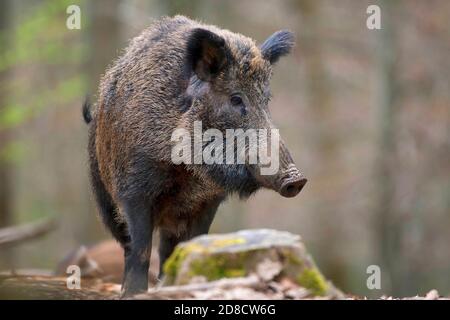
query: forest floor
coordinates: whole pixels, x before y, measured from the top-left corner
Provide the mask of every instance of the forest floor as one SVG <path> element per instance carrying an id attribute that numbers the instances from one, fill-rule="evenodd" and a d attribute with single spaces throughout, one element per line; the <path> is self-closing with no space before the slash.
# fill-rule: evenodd
<path id="1" fill-rule="evenodd" d="M 328 300 L 332 299 L 357 300 L 363 300 L 367 298 L 346 294 L 340 297 L 332 296 L 313 296 L 310 291 L 295 284 L 286 279 L 279 281 L 264 281 L 255 275 L 242 278 L 224 279 L 210 282 L 177 286 L 170 286 L 150 288 L 147 293 L 135 296 L 134 299 L 186 299 L 209 300 L 213 299 L 230 300 L 292 300 L 315 299 Z M 6 274 L 0 276 L 0 299 L 58 299 L 91 300 L 120 299 L 120 285 L 113 283 L 108 283 L 98 279 L 82 279 L 81 289 L 68 289 L 66 278 L 61 277 Z M 385 296 L 378 298 L 382 300 L 449 300 L 450 298 L 440 297 L 436 290 L 432 290 L 424 296 L 420 296 L 400 298 Z"/>
<path id="2" fill-rule="evenodd" d="M 320 271 L 298 235 L 270 229 L 250 229 L 227 234 L 213 234 L 200 236 L 178 245 L 164 265 L 165 276 L 163 281 L 158 281 L 156 275 L 159 271 L 159 260 L 156 252 L 152 253 L 149 272 L 150 288 L 146 293 L 134 296 L 135 299 L 186 299 L 209 300 L 213 299 L 230 300 L 298 300 L 307 299 L 362 300 L 367 298 L 344 293 L 333 285 Z M 66 256 L 54 270 L 17 270 L 0 272 L 0 299 L 120 299 L 121 288 L 120 284 L 124 268 L 123 263 L 123 250 L 115 241 L 107 240 L 90 247 L 82 246 Z M 41 235 L 51 229 L 52 223 L 46 222 L 37 224 L 0 230 L 0 244 L 6 245 Z M 432 290 L 424 296 L 400 298 L 385 296 L 378 298 L 384 300 L 404 299 L 409 300 L 428 300 L 449 299 L 440 296 L 436 290 Z M 75 266 L 82 277 L 75 277 L 74 273 L 66 273 Z"/>

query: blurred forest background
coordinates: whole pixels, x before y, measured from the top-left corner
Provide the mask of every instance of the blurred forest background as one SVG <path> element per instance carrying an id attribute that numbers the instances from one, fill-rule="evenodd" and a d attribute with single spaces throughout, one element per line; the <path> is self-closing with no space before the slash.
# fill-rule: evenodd
<path id="1" fill-rule="evenodd" d="M 245 228 L 274 228 L 300 234 L 325 275 L 346 292 L 375 297 L 384 294 L 415 295 L 436 287 L 442 295 L 450 292 L 450 1 L 424 1 L 296 0 L 187 1 L 139 0 L 124 1 L 110 0 L 83 1 L 23 0 L 0 0 L 0 227 L 55 217 L 59 222 L 58 229 L 40 239 L 0 252 L 0 268 L 53 268 L 62 257 L 81 244 L 90 244 L 109 237 L 98 220 L 89 187 L 87 163 L 87 128 L 82 120 L 80 108 L 87 93 L 95 99 L 100 76 L 131 39 L 158 17 L 179 13 L 247 35 L 261 42 L 276 30 L 287 28 L 295 32 L 298 43 L 292 55 L 277 64 L 272 85 L 274 96 L 270 110 L 296 162 L 310 180 L 298 198 L 286 199 L 271 191 L 262 191 L 245 203 L 233 198 L 219 209 L 212 231 L 222 233 Z M 380 265 L 382 273 L 382 289 L 369 291 L 366 286 L 366 268 L 371 264 Z M 81 30 L 66 29 L 66 7 L 75 3 L 81 7 Z M 381 30 L 367 30 L 367 8 L 371 3 L 381 5 Z"/>

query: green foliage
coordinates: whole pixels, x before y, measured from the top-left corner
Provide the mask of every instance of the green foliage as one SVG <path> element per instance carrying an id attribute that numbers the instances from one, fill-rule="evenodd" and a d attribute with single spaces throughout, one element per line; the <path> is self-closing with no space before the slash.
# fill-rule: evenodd
<path id="1" fill-rule="evenodd" d="M 0 129 L 6 129 L 15 127 L 34 117 L 39 115 L 44 110 L 49 107 L 67 104 L 80 96 L 86 89 L 86 80 L 84 75 L 76 75 L 71 78 L 65 80 L 60 83 L 54 88 L 49 88 L 34 97 L 30 103 L 26 105 L 12 104 L 8 105 L 1 110 L 0 111 Z"/>
<path id="2" fill-rule="evenodd" d="M 87 49 L 82 37 L 82 31 L 86 26 L 84 21 L 83 6 L 86 2 L 82 0 L 73 1 L 69 0 L 57 1 L 47 0 L 34 5 L 30 5 L 9 28 L 0 33 L 0 73 L 4 74 L 0 88 L 0 131 L 13 129 L 26 123 L 38 117 L 47 111 L 76 103 L 79 104 L 87 89 L 86 84 L 86 76 L 79 71 L 81 66 L 85 59 Z M 79 5 L 82 10 L 82 30 L 69 30 L 66 26 L 67 13 L 66 8 L 73 4 Z M 17 162 L 23 154 L 21 143 L 10 141 L 0 152 L 2 160 Z"/>
<path id="3" fill-rule="evenodd" d="M 66 10 L 67 6 L 74 4 L 82 5 L 85 1 L 70 1 L 68 0 L 56 1 L 47 0 L 26 14 L 9 30 L 0 34 L 0 43 L 7 44 L 0 53 L 0 72 L 15 66 L 21 66 L 32 63 L 58 63 L 63 64 L 80 61 L 80 57 L 84 54 L 85 50 L 79 41 L 74 41 L 66 42 L 67 38 L 76 35 L 74 31 L 68 30 L 65 23 L 67 17 Z"/>

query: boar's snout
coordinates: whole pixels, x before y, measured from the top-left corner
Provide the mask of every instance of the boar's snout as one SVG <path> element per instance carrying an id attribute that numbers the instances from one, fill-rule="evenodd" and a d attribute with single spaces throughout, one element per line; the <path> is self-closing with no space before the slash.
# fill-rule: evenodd
<path id="1" fill-rule="evenodd" d="M 279 169 L 277 173 L 273 175 L 265 176 L 260 176 L 263 185 L 279 193 L 281 196 L 290 198 L 291 197 L 295 197 L 303 188 L 306 184 L 307 180 L 303 174 L 299 171 L 292 158 L 289 151 L 283 141 L 281 139 L 279 147 Z"/>
<path id="2" fill-rule="evenodd" d="M 295 165 L 291 165 L 287 171 L 283 175 L 283 179 L 281 179 L 280 187 L 278 191 L 283 197 L 295 197 L 303 188 L 307 181 L 307 180 L 298 170 Z"/>
<path id="3" fill-rule="evenodd" d="M 284 182 L 281 187 L 279 191 L 280 194 L 285 197 L 293 197 L 297 195 L 302 189 L 308 180 L 305 178 L 298 178 L 296 179 L 288 179 L 290 180 Z"/>

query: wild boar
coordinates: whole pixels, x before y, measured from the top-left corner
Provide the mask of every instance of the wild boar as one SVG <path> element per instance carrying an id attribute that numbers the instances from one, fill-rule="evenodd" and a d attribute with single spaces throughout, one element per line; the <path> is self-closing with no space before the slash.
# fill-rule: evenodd
<path id="1" fill-rule="evenodd" d="M 180 15 L 155 22 L 132 41 L 121 57 L 107 70 L 101 81 L 96 107 L 92 110 L 87 103 L 83 108 L 84 119 L 89 125 L 89 153 L 91 182 L 100 214 L 105 224 L 124 249 L 125 267 L 121 293 L 126 296 L 147 290 L 149 262 L 153 230 L 160 229 L 160 273 L 162 277 L 164 262 L 179 242 L 208 232 L 218 207 L 229 195 L 235 193 L 245 199 L 262 187 L 273 189 L 285 197 L 292 197 L 298 194 L 307 181 L 295 165 L 283 141 L 279 140 L 277 153 L 271 155 L 279 157 L 279 167 L 275 174 L 267 175 L 261 174 L 262 166 L 248 163 L 174 163 L 172 156 L 174 131 L 180 128 L 192 133 L 194 123 L 200 121 L 204 130 L 213 128 L 221 132 L 234 128 L 247 129 L 274 129 L 268 108 L 270 97 L 269 83 L 271 78 L 273 65 L 294 46 L 293 34 L 288 31 L 277 31 L 258 47 L 253 40 L 242 35 L 191 20 Z"/>

